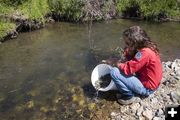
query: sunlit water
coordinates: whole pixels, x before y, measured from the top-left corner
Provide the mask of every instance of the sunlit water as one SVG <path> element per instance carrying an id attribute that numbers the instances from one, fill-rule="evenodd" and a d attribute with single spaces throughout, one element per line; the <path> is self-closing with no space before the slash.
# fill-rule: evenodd
<path id="1" fill-rule="evenodd" d="M 5 120 L 25 120 L 68 119 L 88 119 L 98 107 L 98 103 L 93 99 L 96 93 L 90 82 L 91 71 L 98 64 L 90 50 L 90 47 L 100 51 L 99 53 L 105 53 L 107 52 L 123 46 L 122 35 L 122 31 L 128 27 L 134 25 L 141 25 L 158 45 L 161 51 L 162 59 L 163 61 L 172 60 L 176 58 L 180 58 L 180 23 L 164 23 L 160 24 L 125 20 L 113 20 L 108 22 L 94 23 L 92 27 L 91 36 L 88 36 L 88 28 L 87 24 L 56 23 L 48 25 L 43 29 L 27 33 L 21 33 L 17 39 L 6 42 L 0 45 L 0 119 Z M 107 101 L 106 98 L 97 98 Z M 102 103 L 106 105 L 106 102 Z"/>

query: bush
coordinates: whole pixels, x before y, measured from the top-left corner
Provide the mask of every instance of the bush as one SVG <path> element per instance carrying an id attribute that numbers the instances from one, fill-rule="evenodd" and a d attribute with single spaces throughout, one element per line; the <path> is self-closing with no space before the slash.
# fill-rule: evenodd
<path id="1" fill-rule="evenodd" d="M 79 21 L 81 19 L 83 12 L 84 0 L 48 0 L 48 3 L 51 11 L 58 14 L 63 18 L 67 20 L 75 21 Z"/>
<path id="2" fill-rule="evenodd" d="M 23 3 L 29 1 L 27 0 L 0 0 L 0 3 L 5 3 L 7 5 L 14 6 L 21 5 Z"/>
<path id="3" fill-rule="evenodd" d="M 0 40 L 5 36 L 9 33 L 8 32 L 15 29 L 15 24 L 13 23 L 8 22 L 4 22 L 0 20 Z"/>
<path id="4" fill-rule="evenodd" d="M 6 4 L 2 3 L 0 5 L 0 17 L 4 16 L 6 13 L 6 15 L 13 11 L 13 7 L 7 6 Z"/>
<path id="5" fill-rule="evenodd" d="M 49 11 L 49 7 L 47 3 L 47 0 L 31 0 L 27 2 L 26 2 L 21 5 L 20 5 L 18 9 L 22 11 L 21 12 L 27 16 L 28 16 L 29 19 L 34 20 L 39 20 L 44 22 L 44 17 Z"/>
<path id="6" fill-rule="evenodd" d="M 180 16 L 180 10 L 179 12 L 180 5 L 177 0 L 150 0 L 152 1 L 146 0 L 117 0 L 117 10 L 120 12 L 124 12 L 131 8 L 138 7 L 139 11 L 141 15 L 142 16 L 147 18 L 150 17 L 156 17 L 160 15 L 164 15 L 169 17 L 173 17 Z"/>

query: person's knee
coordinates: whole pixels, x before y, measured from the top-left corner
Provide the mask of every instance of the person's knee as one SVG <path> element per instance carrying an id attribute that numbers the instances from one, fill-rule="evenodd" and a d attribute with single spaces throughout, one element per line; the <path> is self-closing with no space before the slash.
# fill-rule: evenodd
<path id="1" fill-rule="evenodd" d="M 118 73 L 119 75 L 118 70 L 118 69 L 119 68 L 113 67 L 110 72 L 110 74 L 112 77 L 116 77 L 117 75 Z"/>
<path id="2" fill-rule="evenodd" d="M 118 75 L 119 77 L 120 74 L 119 69 L 115 67 L 111 69 L 110 74 L 114 82 L 117 82 L 115 81 L 119 79 Z"/>

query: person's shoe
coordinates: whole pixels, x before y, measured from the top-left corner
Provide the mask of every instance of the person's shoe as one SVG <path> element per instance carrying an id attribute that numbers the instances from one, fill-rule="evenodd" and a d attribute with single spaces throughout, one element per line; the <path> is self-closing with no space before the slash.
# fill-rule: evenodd
<path id="1" fill-rule="evenodd" d="M 140 102 L 141 99 L 138 97 L 133 97 L 129 98 L 125 97 L 120 94 L 118 94 L 116 95 L 118 103 L 122 104 L 123 105 L 128 105 L 134 103 Z"/>

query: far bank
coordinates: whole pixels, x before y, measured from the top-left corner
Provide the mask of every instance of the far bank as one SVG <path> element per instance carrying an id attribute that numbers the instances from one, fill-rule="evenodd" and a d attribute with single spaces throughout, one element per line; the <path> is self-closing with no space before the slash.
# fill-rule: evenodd
<path id="1" fill-rule="evenodd" d="M 173 21 L 180 22 L 179 15 L 179 11 L 180 5 L 178 1 L 174 0 L 169 0 L 165 1 L 161 0 L 155 1 L 141 0 L 143 1 L 135 0 L 108 0 L 104 1 L 100 0 L 54 0 L 15 0 L 17 1 L 10 0 L 6 0 L 0 3 L 0 13 L 1 11 L 0 20 L 0 41 L 3 42 L 9 39 L 16 38 L 19 32 L 26 32 L 39 29 L 44 27 L 47 22 L 62 21 L 77 23 L 81 23 L 93 21 L 102 21 L 106 20 L 123 18 L 135 20 L 142 20 L 160 22 Z"/>

